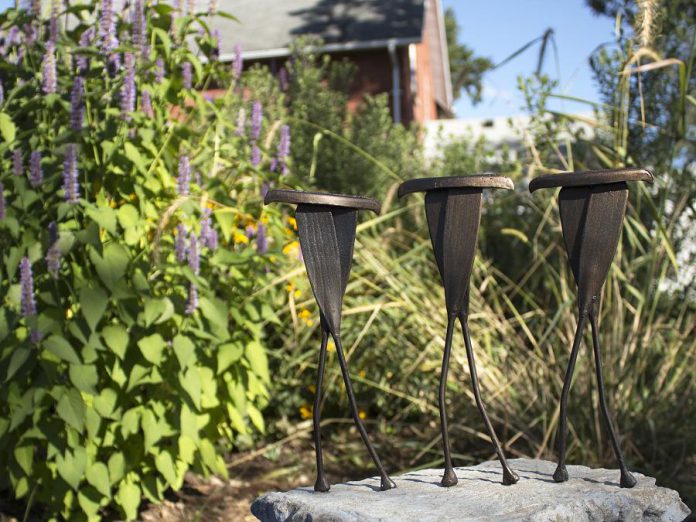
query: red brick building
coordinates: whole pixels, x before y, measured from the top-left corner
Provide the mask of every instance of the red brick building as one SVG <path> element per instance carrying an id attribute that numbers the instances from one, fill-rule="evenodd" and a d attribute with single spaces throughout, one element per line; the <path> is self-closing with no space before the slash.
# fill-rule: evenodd
<path id="1" fill-rule="evenodd" d="M 276 71 L 290 54 L 290 44 L 294 38 L 304 35 L 318 36 L 325 42 L 322 50 L 336 59 L 348 58 L 357 65 L 357 74 L 352 87 L 350 105 L 358 105 L 365 94 L 389 93 L 393 119 L 406 124 L 414 121 L 419 123 L 452 116 L 452 90 L 441 0 L 230 0 L 219 2 L 220 9 L 234 14 L 239 20 L 218 19 L 213 25 L 221 34 L 221 60 L 231 60 L 237 43 L 242 47 L 245 64 L 264 63 Z"/>

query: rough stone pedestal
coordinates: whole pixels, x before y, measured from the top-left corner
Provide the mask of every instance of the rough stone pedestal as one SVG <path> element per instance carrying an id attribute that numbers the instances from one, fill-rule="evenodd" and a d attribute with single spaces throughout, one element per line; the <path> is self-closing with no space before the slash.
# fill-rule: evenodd
<path id="1" fill-rule="evenodd" d="M 468 520 L 485 521 L 515 520 L 522 521 L 668 521 L 681 522 L 690 512 L 681 501 L 676 491 L 656 486 L 654 478 L 634 473 L 639 483 L 632 489 L 619 488 L 619 470 L 593 469 L 584 466 L 568 465 L 570 481 L 556 484 L 552 477 L 556 464 L 544 460 L 516 459 L 508 461 L 521 478 L 514 486 L 502 486 L 500 464 L 496 461 L 488 461 L 476 466 L 455 468 L 459 481 L 458 485 L 447 489 L 439 485 L 442 469 L 428 469 L 393 477 L 398 488 L 380 493 L 378 478 L 333 485 L 328 493 L 315 493 L 311 487 L 296 489 L 285 493 L 273 492 L 261 496 L 251 506 L 252 513 L 263 522 L 293 521 L 300 522 L 407 521 L 411 522 Z"/>

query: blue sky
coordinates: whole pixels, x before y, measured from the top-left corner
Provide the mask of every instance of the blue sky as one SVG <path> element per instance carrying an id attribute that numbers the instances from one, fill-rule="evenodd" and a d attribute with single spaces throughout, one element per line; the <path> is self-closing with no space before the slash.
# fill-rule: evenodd
<path id="1" fill-rule="evenodd" d="M 491 58 L 494 63 L 500 62 L 531 40 L 543 34 L 548 27 L 553 28 L 558 52 L 558 69 L 552 52 L 546 56 L 544 69 L 552 78 L 560 80 L 559 91 L 565 94 L 596 101 L 597 93 L 588 63 L 588 57 L 598 45 L 613 40 L 614 22 L 609 17 L 596 17 L 582 0 L 443 0 L 444 8 L 453 6 L 460 29 L 459 39 L 474 50 L 477 54 Z M 455 106 L 457 117 L 464 118 L 478 117 L 485 118 L 518 114 L 522 112 L 523 99 L 517 88 L 517 76 L 531 74 L 536 67 L 539 48 L 538 44 L 499 69 L 488 73 L 484 81 L 483 101 L 474 107 L 465 96 L 459 99 Z M 573 112 L 590 110 L 590 106 L 568 102 L 554 102 L 558 108 Z"/>

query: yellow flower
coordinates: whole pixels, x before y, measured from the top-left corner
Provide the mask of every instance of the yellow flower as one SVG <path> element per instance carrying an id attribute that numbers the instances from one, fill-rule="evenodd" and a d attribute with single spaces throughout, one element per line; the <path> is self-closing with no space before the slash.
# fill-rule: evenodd
<path id="1" fill-rule="evenodd" d="M 360 378 L 365 378 L 366 374 L 365 370 L 360 370 L 359 373 Z"/>
<path id="2" fill-rule="evenodd" d="M 330 352 L 334 352 L 335 350 L 335 345 L 333 341 L 333 340 L 330 339 L 327 345 L 327 351 Z"/>
<path id="3" fill-rule="evenodd" d="M 312 417 L 312 407 L 308 404 L 304 404 L 299 408 L 299 412 L 302 419 L 307 419 L 311 417 Z"/>
<path id="4" fill-rule="evenodd" d="M 284 247 L 282 251 L 284 255 L 296 254 L 299 248 L 299 242 L 295 240 L 289 243 Z"/>
<path id="5" fill-rule="evenodd" d="M 309 310 L 305 309 L 304 309 L 300 312 L 299 317 L 301 318 L 304 320 L 305 320 L 311 317 L 311 313 Z"/>
<path id="6" fill-rule="evenodd" d="M 244 234 L 238 230 L 237 229 L 234 233 L 233 240 L 235 244 L 245 244 L 249 243 L 249 238 Z"/>
<path id="7" fill-rule="evenodd" d="M 308 389 L 311 393 L 315 393 L 316 391 L 316 386 L 312 384 L 308 386 Z"/>
<path id="8" fill-rule="evenodd" d="M 297 225 L 296 218 L 292 217 L 289 216 L 287 219 L 288 223 L 292 228 L 292 229 L 297 230 Z"/>
<path id="9" fill-rule="evenodd" d="M 364 410 L 360 409 L 359 410 L 358 415 L 361 420 L 364 420 L 366 417 L 366 412 Z"/>

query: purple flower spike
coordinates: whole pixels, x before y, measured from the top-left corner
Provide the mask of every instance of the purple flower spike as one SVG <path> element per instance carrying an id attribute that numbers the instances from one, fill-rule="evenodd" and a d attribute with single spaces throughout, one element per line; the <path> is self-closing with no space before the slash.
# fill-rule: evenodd
<path id="1" fill-rule="evenodd" d="M 192 66 L 190 62 L 185 62 L 182 66 L 182 80 L 184 89 L 191 89 L 193 80 L 192 79 Z"/>
<path id="2" fill-rule="evenodd" d="M 49 240 L 48 238 L 49 247 L 45 259 L 47 264 L 47 268 L 49 273 L 53 279 L 57 279 L 59 274 L 60 268 L 61 254 L 58 241 L 59 237 L 56 222 L 51 222 L 48 229 L 49 233 Z"/>
<path id="3" fill-rule="evenodd" d="M 269 186 L 267 182 L 262 183 L 262 184 L 260 192 L 261 192 L 261 197 L 264 199 L 269 190 Z"/>
<path id="4" fill-rule="evenodd" d="M 0 104 L 3 104 L 4 102 L 4 89 L 2 81 L 0 79 Z"/>
<path id="5" fill-rule="evenodd" d="M 93 28 L 89 28 L 82 33 L 79 40 L 79 47 L 87 47 L 91 45 L 94 32 Z M 78 68 L 80 72 L 86 72 L 89 68 L 89 58 L 84 55 L 78 54 L 76 57 L 76 63 Z"/>
<path id="6" fill-rule="evenodd" d="M 160 57 L 158 57 L 155 62 L 155 81 L 157 84 L 161 84 L 164 78 L 165 72 L 165 67 L 163 59 Z"/>
<path id="7" fill-rule="evenodd" d="M 177 227 L 177 233 L 175 241 L 175 255 L 177 262 L 183 263 L 187 258 L 187 233 L 186 228 L 184 224 L 180 223 Z"/>
<path id="8" fill-rule="evenodd" d="M 257 167 L 261 162 L 261 151 L 257 144 L 253 142 L 252 146 L 250 162 L 253 167 Z"/>
<path id="9" fill-rule="evenodd" d="M 37 37 L 37 30 L 36 26 L 30 23 L 24 25 L 23 29 L 25 36 L 25 43 L 28 47 L 32 46 L 36 43 Z"/>
<path id="10" fill-rule="evenodd" d="M 197 236 L 194 233 L 190 234 L 187 256 L 188 256 L 188 262 L 189 266 L 195 275 L 199 275 L 200 269 L 200 262 L 199 245 Z"/>
<path id="11" fill-rule="evenodd" d="M 50 41 L 57 42 L 58 32 L 59 32 L 58 19 L 58 11 L 59 5 L 57 0 L 52 0 L 51 3 L 50 18 L 49 27 Z"/>
<path id="12" fill-rule="evenodd" d="M 206 207 L 200 226 L 200 240 L 201 246 L 207 246 L 211 251 L 216 249 L 218 244 L 218 235 L 212 226 L 211 215 L 211 210 Z"/>
<path id="13" fill-rule="evenodd" d="M 151 99 L 151 95 L 147 89 L 143 89 L 141 96 L 141 111 L 147 116 L 151 118 L 154 116 Z"/>
<path id="14" fill-rule="evenodd" d="M 196 285 L 191 282 L 189 288 L 187 306 L 185 310 L 185 314 L 190 315 L 194 313 L 198 306 L 198 294 Z"/>
<path id="15" fill-rule="evenodd" d="M 135 57 L 132 53 L 128 52 L 124 54 L 126 71 L 124 81 L 121 90 L 121 103 L 122 118 L 127 121 L 130 121 L 132 117 L 131 114 L 135 109 L 136 94 L 135 75 Z"/>
<path id="16" fill-rule="evenodd" d="M 246 119 L 246 110 L 242 106 L 238 112 L 236 123 L 236 127 L 235 134 L 240 137 L 245 135 Z"/>
<path id="17" fill-rule="evenodd" d="M 235 79 L 240 79 L 243 69 L 243 64 L 242 49 L 240 44 L 236 44 L 234 48 L 234 56 L 233 60 L 232 69 L 233 75 Z"/>
<path id="18" fill-rule="evenodd" d="M 267 253 L 268 249 L 268 244 L 266 228 L 263 222 L 259 221 L 257 227 L 257 236 L 256 240 L 257 252 L 262 255 Z"/>
<path id="19" fill-rule="evenodd" d="M 68 144 L 64 161 L 63 184 L 63 188 L 65 192 L 65 198 L 68 203 L 77 203 L 80 196 L 80 189 L 78 179 L 77 154 L 77 144 Z"/>
<path id="20" fill-rule="evenodd" d="M 3 183 L 0 182 L 0 220 L 4 219 L 6 215 L 6 202 L 4 194 L 4 187 Z"/>
<path id="21" fill-rule="evenodd" d="M 132 41 L 135 47 L 139 49 L 142 57 L 145 58 L 147 49 L 147 41 L 145 13 L 142 0 L 135 0 L 133 6 L 131 23 L 132 25 Z"/>
<path id="22" fill-rule="evenodd" d="M 71 92 L 71 128 L 75 131 L 81 131 L 83 126 L 83 118 L 84 110 L 83 101 L 84 81 L 82 77 L 76 75 Z"/>
<path id="23" fill-rule="evenodd" d="M 30 156 L 30 184 L 35 188 L 43 183 L 43 173 L 41 165 L 41 158 L 42 160 L 41 152 L 37 150 L 32 152 Z"/>
<path id="24" fill-rule="evenodd" d="M 281 135 L 278 147 L 278 158 L 282 159 L 288 156 L 290 152 L 290 129 L 288 125 L 282 125 L 280 131 Z"/>
<path id="25" fill-rule="evenodd" d="M 114 18 L 113 5 L 113 0 L 102 0 L 100 17 L 99 22 L 99 36 L 102 50 L 108 55 L 117 47 L 116 27 Z"/>
<path id="26" fill-rule="evenodd" d="M 21 149 L 14 149 L 13 152 L 13 172 L 15 176 L 22 176 L 24 172 L 23 158 Z"/>
<path id="27" fill-rule="evenodd" d="M 31 264 L 27 256 L 22 258 L 20 265 L 20 276 L 21 298 L 21 313 L 23 317 L 27 317 L 36 315 L 36 304 L 34 296 L 34 284 Z"/>
<path id="28" fill-rule="evenodd" d="M 279 72 L 279 85 L 282 92 L 286 91 L 288 87 L 289 82 L 287 69 L 284 67 L 282 67 Z"/>
<path id="29" fill-rule="evenodd" d="M 208 14 L 209 16 L 213 16 L 217 13 L 218 5 L 218 1 L 216 0 L 210 0 L 208 3 Z"/>
<path id="30" fill-rule="evenodd" d="M 252 105 L 251 122 L 250 137 L 252 140 L 256 140 L 260 137 L 263 113 L 262 105 L 260 101 L 256 100 Z"/>
<path id="31" fill-rule="evenodd" d="M 253 226 L 252 225 L 248 225 L 245 230 L 245 234 L 248 239 L 252 239 L 254 236 L 256 232 Z"/>
<path id="32" fill-rule="evenodd" d="M 33 344 L 37 344 L 43 339 L 43 335 L 39 330 L 33 329 L 32 328 L 30 335 L 30 340 Z"/>
<path id="33" fill-rule="evenodd" d="M 189 195 L 190 191 L 191 175 L 190 164 L 188 156 L 185 155 L 180 157 L 179 163 L 177 185 L 177 191 L 180 196 L 185 196 Z"/>
<path id="34" fill-rule="evenodd" d="M 49 41 L 46 45 L 46 51 L 43 58 L 42 67 L 43 83 L 42 87 L 45 94 L 51 94 L 56 92 L 57 88 L 55 52 L 55 48 L 53 42 Z"/>

